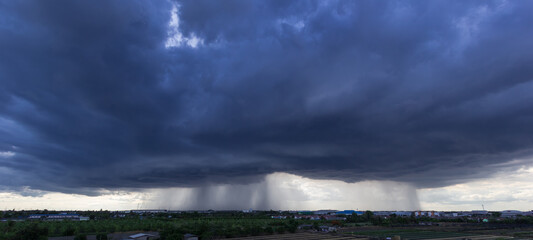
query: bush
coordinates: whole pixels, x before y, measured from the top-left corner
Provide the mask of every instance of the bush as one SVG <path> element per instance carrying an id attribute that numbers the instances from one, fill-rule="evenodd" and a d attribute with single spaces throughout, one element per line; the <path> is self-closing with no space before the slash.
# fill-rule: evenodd
<path id="1" fill-rule="evenodd" d="M 84 234 L 77 234 L 74 239 L 75 240 L 87 240 L 87 236 Z"/>
<path id="2" fill-rule="evenodd" d="M 48 232 L 48 228 L 44 227 L 39 227 L 38 223 L 33 223 L 24 227 L 16 232 L 14 240 L 25 240 L 30 239 L 34 240 L 47 239 Z"/>
<path id="3" fill-rule="evenodd" d="M 62 235 L 63 236 L 70 236 L 74 235 L 76 231 L 75 230 L 73 227 L 74 226 L 69 225 L 63 230 Z"/>
<path id="4" fill-rule="evenodd" d="M 96 235 L 96 239 L 99 240 L 107 240 L 108 238 L 106 233 L 99 233 Z"/>
<path id="5" fill-rule="evenodd" d="M 273 232 L 274 232 L 272 227 L 269 226 L 264 229 L 265 233 L 269 234 L 273 234 Z"/>

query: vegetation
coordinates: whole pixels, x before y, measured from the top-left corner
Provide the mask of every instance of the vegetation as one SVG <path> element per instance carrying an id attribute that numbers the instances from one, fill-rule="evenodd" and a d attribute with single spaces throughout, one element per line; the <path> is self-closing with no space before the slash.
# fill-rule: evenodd
<path id="1" fill-rule="evenodd" d="M 80 240 L 87 239 L 87 235 L 95 235 L 98 240 L 106 240 L 108 233 L 136 231 L 156 231 L 160 233 L 161 239 L 181 239 L 185 233 L 191 233 L 199 236 L 203 239 L 280 234 L 297 232 L 298 226 L 303 225 L 309 230 L 318 230 L 321 225 L 345 227 L 376 225 L 381 226 L 402 226 L 417 225 L 421 223 L 444 222 L 456 222 L 476 224 L 487 226 L 500 225 L 504 227 L 519 225 L 533 225 L 533 217 L 529 216 L 507 219 L 499 219 L 496 214 L 489 216 L 489 223 L 480 223 L 478 219 L 464 217 L 452 219 L 437 219 L 426 217 L 415 218 L 414 216 L 404 217 L 393 215 L 386 217 L 375 216 L 372 212 L 368 211 L 361 215 L 344 216 L 346 221 L 338 220 L 329 221 L 324 219 L 320 220 L 297 219 L 291 218 L 293 213 L 268 211 L 251 213 L 244 213 L 235 211 L 198 213 L 199 212 L 171 213 L 141 214 L 130 213 L 126 214 L 103 211 L 97 211 L 77 212 L 83 216 L 89 216 L 91 220 L 87 221 L 30 221 L 24 219 L 31 214 L 49 212 L 45 210 L 41 211 L 10 211 L 0 212 L 1 216 L 10 221 L 0 221 L 0 240 L 37 239 L 47 239 L 47 237 L 72 236 Z M 516 237 L 532 236 L 531 232 L 524 231 L 515 233 Z M 384 232 L 376 233 L 366 232 L 366 234 L 378 236 L 392 234 L 392 232 Z M 272 219 L 271 215 L 285 215 L 288 219 Z M 412 232 L 395 232 L 396 235 L 416 234 Z M 427 232 L 415 232 L 419 235 L 431 234 Z"/>
<path id="2" fill-rule="evenodd" d="M 161 239 L 179 239 L 186 233 L 196 234 L 204 239 L 208 239 L 218 237 L 228 237 L 249 236 L 266 235 L 278 233 L 295 233 L 299 225 L 304 224 L 311 224 L 312 220 L 280 219 L 271 219 L 268 215 L 262 214 L 245 216 L 237 213 L 233 214 L 210 214 L 204 215 L 192 213 L 186 213 L 174 216 L 167 214 L 156 214 L 152 216 L 130 216 L 123 218 L 105 218 L 97 215 L 93 217 L 101 220 L 79 221 L 18 221 L 0 222 L 0 240 L 31 239 L 46 239 L 46 237 L 67 236 L 75 236 L 76 239 L 86 239 L 86 235 L 97 235 L 97 239 L 105 239 L 108 233 L 134 231 L 156 231 L 160 232 Z M 325 221 L 318 221 L 324 224 L 329 222 Z M 26 236 L 21 238 L 17 236 Z"/>

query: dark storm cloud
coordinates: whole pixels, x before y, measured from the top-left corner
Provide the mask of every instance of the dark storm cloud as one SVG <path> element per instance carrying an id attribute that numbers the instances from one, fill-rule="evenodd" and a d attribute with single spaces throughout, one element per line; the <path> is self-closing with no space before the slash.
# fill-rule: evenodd
<path id="1" fill-rule="evenodd" d="M 498 170 L 511 169 L 525 163 L 513 161 L 531 156 L 533 125 L 533 40 L 531 3 L 496 1 L 415 2 L 397 1 L 188 1 L 176 3 L 164 1 L 108 1 L 97 3 L 66 1 L 0 1 L 0 152 L 13 153 L 0 155 L 0 184 L 12 189 L 28 186 L 34 189 L 92 194 L 90 189 L 195 186 L 214 182 L 239 183 L 257 181 L 266 174 L 279 171 L 293 173 L 313 178 L 338 179 L 346 181 L 373 180 L 391 180 L 409 182 L 421 187 L 445 185 L 486 176 Z M 169 26 L 173 6 L 178 6 L 181 45 L 165 48 L 166 39 L 174 34 Z M 186 44 L 193 36 L 201 40 L 196 49 Z"/>

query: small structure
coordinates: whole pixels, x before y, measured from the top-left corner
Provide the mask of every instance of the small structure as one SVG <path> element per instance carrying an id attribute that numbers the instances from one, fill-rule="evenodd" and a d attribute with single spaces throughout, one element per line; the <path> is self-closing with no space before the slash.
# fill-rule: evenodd
<path id="1" fill-rule="evenodd" d="M 141 210 L 131 210 L 131 212 L 138 214 L 155 213 L 164 213 L 168 211 L 164 209 L 143 209 Z"/>
<path id="2" fill-rule="evenodd" d="M 398 211 L 391 213 L 397 215 L 395 216 L 408 217 L 412 215 L 412 212 L 406 211 Z"/>
<path id="3" fill-rule="evenodd" d="M 198 236 L 191 234 L 188 233 L 184 235 L 184 240 L 198 240 Z"/>
<path id="4" fill-rule="evenodd" d="M 472 210 L 471 213 L 472 216 L 484 216 L 489 214 L 487 210 Z"/>
<path id="5" fill-rule="evenodd" d="M 361 211 L 349 210 L 343 210 L 345 211 L 341 211 L 335 212 L 335 215 L 362 215 L 365 213 Z"/>
<path id="6" fill-rule="evenodd" d="M 58 214 L 32 214 L 26 219 L 31 220 L 54 221 L 68 220 L 77 221 L 84 221 L 89 219 L 86 217 L 81 216 L 77 214 L 65 213 L 60 213 Z"/>
<path id="7" fill-rule="evenodd" d="M 440 212 L 430 211 L 415 211 L 414 213 L 415 217 L 424 217 L 422 216 L 433 218 L 439 217 L 444 214 Z"/>
<path id="8" fill-rule="evenodd" d="M 342 221 L 346 220 L 346 217 L 342 217 L 331 215 L 327 215 L 322 217 L 326 220 L 331 220 L 329 221 L 333 220 Z"/>
<path id="9" fill-rule="evenodd" d="M 128 239 L 143 240 L 149 240 L 156 239 L 156 236 L 151 234 L 141 233 L 137 233 L 139 234 L 132 235 L 128 237 Z"/>
<path id="10" fill-rule="evenodd" d="M 317 210 L 319 211 L 314 211 L 313 214 L 320 215 L 328 215 L 339 211 L 335 210 Z"/>
<path id="11" fill-rule="evenodd" d="M 515 218 L 520 215 L 523 215 L 523 212 L 522 211 L 512 210 L 505 210 L 501 212 L 501 217 L 506 218 Z"/>
<path id="12" fill-rule="evenodd" d="M 312 229 L 313 227 L 313 225 L 309 224 L 301 224 L 303 225 L 299 225 L 298 228 L 298 229 L 303 230 L 301 229 L 305 230 Z"/>
<path id="13" fill-rule="evenodd" d="M 326 226 L 322 225 L 324 226 L 319 226 L 320 231 L 323 232 L 336 232 L 337 230 L 337 228 L 335 227 L 330 226 Z"/>

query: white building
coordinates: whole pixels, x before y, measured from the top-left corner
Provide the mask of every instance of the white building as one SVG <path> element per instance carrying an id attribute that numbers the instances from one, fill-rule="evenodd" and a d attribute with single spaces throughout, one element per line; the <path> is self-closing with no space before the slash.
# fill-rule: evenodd
<path id="1" fill-rule="evenodd" d="M 501 217 L 510 218 L 514 218 L 520 215 L 524 215 L 525 214 L 521 211 L 513 210 L 505 210 L 501 212 Z"/>
<path id="2" fill-rule="evenodd" d="M 128 239 L 143 240 L 148 240 L 155 239 L 156 236 L 151 234 L 141 233 L 137 233 L 139 234 L 135 234 L 128 237 Z"/>
<path id="3" fill-rule="evenodd" d="M 185 234 L 184 236 L 184 240 L 198 240 L 198 236 L 191 234 Z"/>

